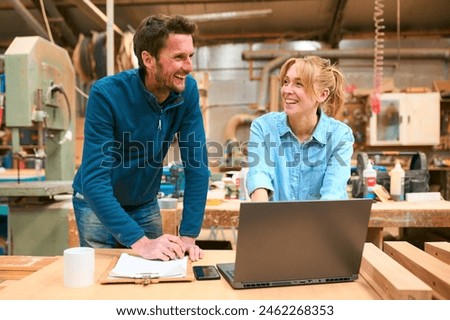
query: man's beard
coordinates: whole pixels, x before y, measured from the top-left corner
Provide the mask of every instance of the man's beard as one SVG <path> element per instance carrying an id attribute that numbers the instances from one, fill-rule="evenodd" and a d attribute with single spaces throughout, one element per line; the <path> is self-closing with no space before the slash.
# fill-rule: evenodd
<path id="1" fill-rule="evenodd" d="M 167 81 L 168 80 L 163 74 L 161 64 L 157 63 L 156 73 L 155 74 L 155 78 L 158 84 L 159 84 L 160 90 L 164 90 L 166 89 L 170 91 L 174 91 L 178 93 L 184 92 L 185 88 L 185 78 L 182 85 L 178 86 L 174 84 L 174 79 L 179 79 L 174 77 L 176 75 L 172 75 L 168 84 Z"/>

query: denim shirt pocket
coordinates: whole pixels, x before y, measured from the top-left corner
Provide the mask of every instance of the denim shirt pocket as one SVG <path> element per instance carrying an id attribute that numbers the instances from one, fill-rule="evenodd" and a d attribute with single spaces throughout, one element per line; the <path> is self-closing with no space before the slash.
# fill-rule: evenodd
<path id="1" fill-rule="evenodd" d="M 323 164 L 318 166 L 314 166 L 306 168 L 302 170 L 302 180 L 304 183 L 304 194 L 306 194 L 308 199 L 320 199 L 320 191 L 322 187 L 326 168 Z"/>

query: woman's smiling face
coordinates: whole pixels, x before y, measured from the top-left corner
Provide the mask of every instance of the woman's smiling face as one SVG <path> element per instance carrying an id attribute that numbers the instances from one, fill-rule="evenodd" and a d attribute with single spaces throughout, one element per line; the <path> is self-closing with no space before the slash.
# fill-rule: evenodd
<path id="1" fill-rule="evenodd" d="M 315 113 L 318 105 L 318 101 L 313 97 L 308 95 L 305 88 L 302 83 L 297 73 L 297 64 L 292 64 L 289 68 L 282 82 L 281 93 L 284 106 L 284 110 L 287 115 L 290 116 L 301 113 L 308 113 L 312 112 Z"/>

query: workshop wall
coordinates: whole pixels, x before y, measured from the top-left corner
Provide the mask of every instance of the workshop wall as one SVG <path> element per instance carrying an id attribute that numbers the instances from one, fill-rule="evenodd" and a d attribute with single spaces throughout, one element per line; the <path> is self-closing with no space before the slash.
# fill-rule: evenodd
<path id="1" fill-rule="evenodd" d="M 259 98 L 261 69 L 271 60 L 263 61 L 243 61 L 241 52 L 249 50 L 311 50 L 315 49 L 324 50 L 318 42 L 307 42 L 297 41 L 271 44 L 251 44 L 222 45 L 207 47 L 200 47 L 195 56 L 194 67 L 197 72 L 207 73 L 209 78 L 207 92 L 206 121 L 210 124 L 208 132 L 208 140 L 226 144 L 225 132 L 228 119 L 237 114 L 243 113 L 252 115 L 256 113 L 255 107 Z M 449 71 L 448 61 L 443 59 L 409 59 L 398 57 L 397 59 L 384 59 L 384 76 L 387 90 L 399 91 L 406 88 L 417 87 L 432 89 L 434 80 L 443 79 L 448 79 Z M 373 61 L 369 59 L 343 59 L 339 59 L 339 64 L 346 77 L 348 84 L 354 87 L 354 94 L 364 96 L 370 94 L 373 86 Z M 424 48 L 431 49 L 447 49 L 450 45 L 450 39 L 435 39 L 431 40 L 419 39 L 404 39 L 400 43 L 396 40 L 385 40 L 385 48 L 414 48 L 422 52 Z M 373 41 L 368 41 L 345 40 L 340 43 L 340 49 L 352 50 L 373 48 Z M 248 141 L 248 125 L 243 125 L 238 127 L 236 134 L 237 138 L 242 141 Z M 275 69 L 271 75 L 277 75 L 280 69 Z M 349 102 L 355 104 L 355 100 Z"/>

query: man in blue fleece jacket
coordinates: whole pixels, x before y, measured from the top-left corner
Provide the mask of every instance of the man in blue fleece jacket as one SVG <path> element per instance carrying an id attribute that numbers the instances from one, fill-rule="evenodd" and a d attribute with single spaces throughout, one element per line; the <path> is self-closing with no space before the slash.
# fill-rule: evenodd
<path id="1" fill-rule="evenodd" d="M 73 186 L 74 191 L 73 202 L 81 246 L 100 247 L 115 247 L 119 244 L 131 248 L 140 256 L 150 259 L 170 260 L 189 254 L 190 259 L 194 261 L 203 257 L 203 251 L 194 243 L 202 224 L 208 188 L 209 174 L 205 136 L 196 81 L 188 74 L 193 70 L 192 59 L 194 54 L 193 35 L 196 30 L 196 24 L 184 17 L 159 15 L 145 18 L 138 27 L 133 39 L 135 53 L 139 62 L 139 68 L 103 78 L 95 82 L 90 91 L 86 112 L 83 156 L 82 163 L 74 179 Z M 162 234 L 162 224 L 157 198 L 162 176 L 162 163 L 176 134 L 177 134 L 185 175 L 183 214 L 178 236 Z"/>

